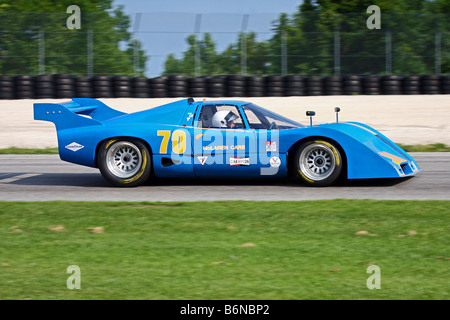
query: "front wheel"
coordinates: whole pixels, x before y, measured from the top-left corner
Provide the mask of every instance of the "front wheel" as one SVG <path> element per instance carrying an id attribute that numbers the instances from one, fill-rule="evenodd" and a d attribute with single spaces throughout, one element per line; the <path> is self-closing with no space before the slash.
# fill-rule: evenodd
<path id="1" fill-rule="evenodd" d="M 140 141 L 133 139 L 122 139 L 114 138 L 103 142 L 99 150 L 98 165 L 101 173 L 106 180 L 115 186 L 132 187 L 140 185 L 148 179 L 151 171 L 151 160 L 149 152 L 146 146 Z"/>
<path id="2" fill-rule="evenodd" d="M 301 180 L 305 182 L 306 184 L 314 186 L 328 186 L 334 183 L 339 177 L 342 171 L 343 164 L 342 157 L 337 147 L 332 143 L 322 140 L 314 140 L 303 143 L 299 148 L 296 154 L 295 160 L 296 168 Z"/>

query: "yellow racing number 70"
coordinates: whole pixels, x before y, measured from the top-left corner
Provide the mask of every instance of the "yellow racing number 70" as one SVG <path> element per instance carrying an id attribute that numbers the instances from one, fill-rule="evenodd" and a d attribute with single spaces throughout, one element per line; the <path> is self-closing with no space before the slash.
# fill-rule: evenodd
<path id="1" fill-rule="evenodd" d="M 175 130 L 172 134 L 172 152 L 179 154 L 184 153 L 186 150 L 186 135 L 185 131 L 179 130 Z M 170 138 L 170 134 L 171 134 L 170 130 L 158 130 L 157 133 L 158 136 L 162 136 L 163 138 L 161 142 L 160 149 L 160 154 L 167 153 L 167 149 Z"/>

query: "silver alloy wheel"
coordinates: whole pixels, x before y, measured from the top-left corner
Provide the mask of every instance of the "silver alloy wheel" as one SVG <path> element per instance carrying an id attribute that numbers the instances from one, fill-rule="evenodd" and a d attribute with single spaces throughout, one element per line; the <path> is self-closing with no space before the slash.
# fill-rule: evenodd
<path id="1" fill-rule="evenodd" d="M 142 157 L 141 152 L 137 146 L 130 142 L 125 141 L 121 141 L 113 144 L 109 149 L 106 155 L 106 164 L 109 171 L 114 175 L 119 178 L 125 179 L 134 176 L 140 169 L 142 165 Z"/>
<path id="2" fill-rule="evenodd" d="M 302 173 L 308 178 L 314 181 L 320 181 L 325 179 L 331 175 L 334 171 L 336 167 L 336 161 L 335 156 L 332 150 L 326 145 L 319 143 L 312 143 L 304 148 L 301 153 L 299 159 L 299 167 Z"/>

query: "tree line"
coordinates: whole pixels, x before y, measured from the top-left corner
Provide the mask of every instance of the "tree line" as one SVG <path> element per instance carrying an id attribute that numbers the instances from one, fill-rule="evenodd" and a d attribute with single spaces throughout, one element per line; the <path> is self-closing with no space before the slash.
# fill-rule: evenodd
<path id="1" fill-rule="evenodd" d="M 164 75 L 178 74 L 192 77 L 198 75 L 239 74 L 256 75 L 296 74 L 313 75 L 354 74 L 405 74 L 450 73 L 450 0 L 381 0 L 377 1 L 369 0 L 342 1 L 338 0 L 305 0 L 298 8 L 297 12 L 291 15 L 284 13 L 273 23 L 273 37 L 266 41 L 258 41 L 256 32 L 240 33 L 236 42 L 230 45 L 222 52 L 217 52 L 214 40 L 211 34 L 205 32 L 200 39 L 193 34 L 187 37 L 188 49 L 178 60 L 173 53 L 166 58 Z M 369 6 L 375 4 L 381 8 L 381 29 L 369 29 L 365 24 L 370 15 L 366 11 Z"/>
<path id="2" fill-rule="evenodd" d="M 121 6 L 113 8 L 113 0 L 77 0 L 76 5 L 81 9 L 81 28 L 69 30 L 66 23 L 70 15 L 66 11 L 68 7 L 75 4 L 73 0 L 1 0 L 0 7 L 0 74 L 8 75 L 25 74 L 38 74 L 44 70 L 46 74 L 69 73 L 80 76 L 88 75 L 90 69 L 94 74 L 117 75 L 144 75 L 147 57 L 141 47 L 141 43 L 132 37 L 128 30 L 130 26 L 130 19 L 124 12 Z"/>

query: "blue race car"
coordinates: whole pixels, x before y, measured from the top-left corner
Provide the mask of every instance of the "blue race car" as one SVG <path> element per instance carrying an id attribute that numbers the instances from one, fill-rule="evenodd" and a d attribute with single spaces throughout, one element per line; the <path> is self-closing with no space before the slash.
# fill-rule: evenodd
<path id="1" fill-rule="evenodd" d="M 114 185 L 129 187 L 141 185 L 151 176 L 165 178 L 207 177 L 264 178 L 295 177 L 311 186 L 330 186 L 341 177 L 349 179 L 401 178 L 417 174 L 420 170 L 415 161 L 397 145 L 379 132 L 365 124 L 354 122 L 339 122 L 337 112 L 335 123 L 312 125 L 313 111 L 308 111 L 311 121 L 310 125 L 303 125 L 251 103 L 240 101 L 194 101 L 192 97 L 143 111 L 128 114 L 109 107 L 99 100 L 87 98 L 75 98 L 68 102 L 58 104 L 50 103 L 34 103 L 34 119 L 54 122 L 57 131 L 60 159 L 73 163 L 98 168 L 105 179 Z"/>

